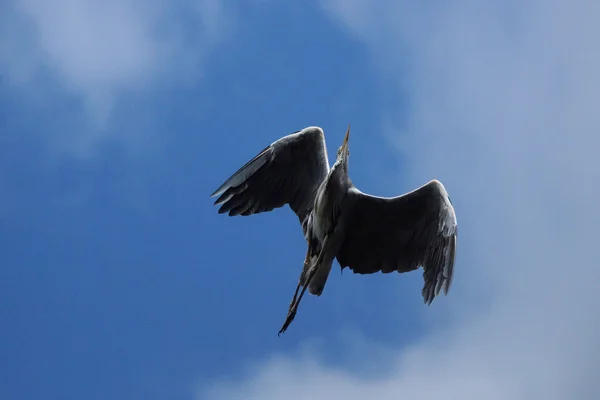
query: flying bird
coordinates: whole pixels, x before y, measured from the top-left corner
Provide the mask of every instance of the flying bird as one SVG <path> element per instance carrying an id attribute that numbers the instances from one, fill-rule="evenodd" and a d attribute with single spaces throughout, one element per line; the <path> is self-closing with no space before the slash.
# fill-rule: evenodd
<path id="1" fill-rule="evenodd" d="M 424 284 L 422 294 L 425 304 L 429 305 L 442 289 L 447 294 L 453 279 L 457 234 L 457 221 L 454 209 L 445 187 L 435 179 L 408 193 L 390 198 L 368 195 L 355 187 L 348 175 L 350 125 L 348 128 L 334 164 L 330 169 L 323 129 L 312 126 L 283 137 L 268 146 L 225 181 L 210 197 L 218 196 L 214 205 L 220 205 L 219 214 L 227 213 L 231 216 L 246 216 L 268 211 L 288 205 L 298 217 L 307 243 L 307 250 L 303 268 L 285 321 L 278 334 L 284 333 L 294 319 L 300 302 L 307 288 L 310 294 L 320 296 L 323 291 L 335 258 L 342 269 L 348 268 L 357 274 L 388 273 L 395 271 L 403 273 L 423 267 Z"/>

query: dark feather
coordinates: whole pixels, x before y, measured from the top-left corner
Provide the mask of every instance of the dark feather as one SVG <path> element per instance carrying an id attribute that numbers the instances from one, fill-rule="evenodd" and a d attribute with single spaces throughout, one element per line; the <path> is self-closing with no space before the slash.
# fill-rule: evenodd
<path id="1" fill-rule="evenodd" d="M 423 266 L 424 285 L 422 293 L 426 304 L 430 304 L 443 288 L 446 294 L 452 281 L 456 243 L 456 220 L 453 208 L 442 184 L 435 180 L 407 194 L 392 198 L 377 197 L 366 194 L 353 187 L 349 190 L 343 205 L 346 221 L 344 242 L 337 255 L 337 259 L 342 269 L 347 267 L 357 274 L 388 273 L 396 271 L 401 273 L 411 271 Z"/>
<path id="2" fill-rule="evenodd" d="M 219 196 L 214 204 L 220 205 L 219 214 L 227 213 L 231 216 L 245 216 L 270 211 L 288 204 L 298 217 L 306 235 L 306 219 L 313 207 L 315 194 L 319 185 L 327 176 L 329 168 L 323 132 L 319 127 L 310 127 L 284 137 L 269 145 L 226 180 L 210 197 Z"/>

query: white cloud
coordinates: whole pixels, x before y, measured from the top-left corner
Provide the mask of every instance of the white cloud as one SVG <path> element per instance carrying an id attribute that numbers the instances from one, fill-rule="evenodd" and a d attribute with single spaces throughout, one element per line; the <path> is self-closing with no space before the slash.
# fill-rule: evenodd
<path id="1" fill-rule="evenodd" d="M 188 82 L 200 77 L 203 58 L 229 26 L 231 15 L 225 15 L 222 0 L 185 0 L 172 2 L 161 0 L 13 0 L 0 6 L 0 72 L 20 91 L 24 91 L 29 103 L 44 107 L 45 103 L 55 101 L 56 94 L 65 92 L 83 102 L 85 112 L 96 129 L 105 129 L 119 95 L 140 93 L 164 85 Z"/>
<path id="2" fill-rule="evenodd" d="M 457 209 L 460 233 L 457 273 L 452 293 L 427 311 L 436 314 L 446 301 L 459 318 L 416 342 L 403 345 L 380 359 L 393 365 L 385 374 L 365 378 L 342 367 L 333 368 L 314 358 L 280 357 L 258 363 L 242 381 L 216 385 L 201 395 L 216 399 L 335 398 L 359 399 L 436 398 L 463 399 L 598 399 L 600 395 L 597 372 L 600 361 L 600 315 L 595 292 L 600 284 L 600 269 L 593 255 L 598 244 L 600 161 L 596 154 L 600 146 L 598 105 L 600 101 L 600 54 L 597 50 L 597 39 L 600 35 L 600 4 L 589 1 L 555 2 L 532 0 L 492 4 L 475 0 L 414 6 L 393 1 L 379 2 L 330 0 L 324 8 L 372 50 L 383 72 L 396 78 L 397 90 L 408 98 L 410 111 L 406 122 L 387 114 L 390 137 L 410 165 L 409 179 L 402 187 L 419 185 L 435 176 L 444 182 Z"/>

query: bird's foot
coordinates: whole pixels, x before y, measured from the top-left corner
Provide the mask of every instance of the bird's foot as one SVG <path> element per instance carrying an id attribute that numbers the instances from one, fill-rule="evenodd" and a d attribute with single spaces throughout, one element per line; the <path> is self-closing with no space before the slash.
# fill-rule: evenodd
<path id="1" fill-rule="evenodd" d="M 296 314 L 296 309 L 295 305 L 291 307 L 284 323 L 278 334 L 280 337 L 281 333 L 285 332 L 291 323 L 294 319 Z"/>

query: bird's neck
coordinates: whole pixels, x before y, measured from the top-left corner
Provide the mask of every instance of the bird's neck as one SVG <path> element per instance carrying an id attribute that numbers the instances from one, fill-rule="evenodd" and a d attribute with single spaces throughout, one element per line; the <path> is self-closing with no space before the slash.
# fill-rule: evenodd
<path id="1" fill-rule="evenodd" d="M 331 169 L 331 174 L 334 174 L 332 173 L 337 172 L 338 173 L 347 168 L 347 166 L 346 166 L 341 158 L 337 158 Z"/>
<path id="2" fill-rule="evenodd" d="M 350 181 L 347 175 L 347 169 L 346 171 L 347 166 L 343 164 L 339 159 L 331 169 L 328 180 L 330 185 L 338 185 L 343 187 L 345 190 L 347 185 Z"/>

